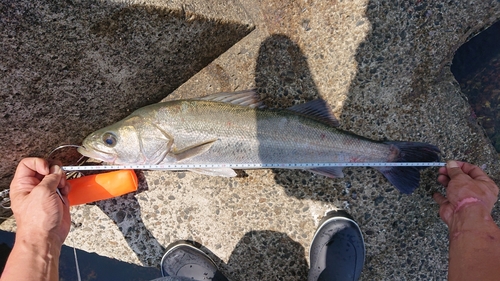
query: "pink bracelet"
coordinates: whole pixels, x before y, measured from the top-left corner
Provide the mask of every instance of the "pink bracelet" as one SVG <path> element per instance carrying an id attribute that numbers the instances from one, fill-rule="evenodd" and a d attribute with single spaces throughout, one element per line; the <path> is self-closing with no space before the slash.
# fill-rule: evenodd
<path id="1" fill-rule="evenodd" d="M 475 203 L 478 202 L 483 203 L 480 199 L 473 197 L 470 197 L 463 199 L 460 201 L 458 203 L 454 211 L 454 212 L 458 212 L 462 207 L 471 203 Z"/>

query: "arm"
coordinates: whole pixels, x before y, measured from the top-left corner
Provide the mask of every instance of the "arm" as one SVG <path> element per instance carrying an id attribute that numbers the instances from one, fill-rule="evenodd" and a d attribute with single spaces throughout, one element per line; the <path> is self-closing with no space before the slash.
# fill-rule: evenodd
<path id="1" fill-rule="evenodd" d="M 1 278 L 2 281 L 13 280 L 52 280 L 54 281 L 59 280 L 58 268 L 59 270 L 59 260 L 61 245 L 47 237 L 39 237 L 20 235 L 16 233 L 16 241 L 7 261 L 4 271 Z"/>
<path id="2" fill-rule="evenodd" d="M 11 206 L 17 223 L 16 241 L 7 261 L 4 271 L 0 279 L 1 281 L 12 280 L 59 280 L 58 271 L 60 251 L 63 243 L 69 231 L 70 223 L 69 205 L 63 203 L 56 193 L 56 188 L 59 188 L 66 203 L 69 186 L 66 181 L 63 171 L 57 166 L 50 167 L 45 160 L 37 158 L 28 158 L 22 160 L 19 164 L 10 187 Z"/>
<path id="3" fill-rule="evenodd" d="M 447 166 L 440 169 L 438 181 L 446 187 L 447 198 L 437 192 L 433 197 L 440 206 L 440 216 L 448 226 L 450 243 L 448 276 L 449 280 L 497 280 L 500 275 L 500 269 L 497 264 L 500 259 L 500 230 L 491 217 L 491 211 L 497 200 L 499 190 L 495 183 L 478 167 L 467 163 L 452 161 L 448 161 Z"/>

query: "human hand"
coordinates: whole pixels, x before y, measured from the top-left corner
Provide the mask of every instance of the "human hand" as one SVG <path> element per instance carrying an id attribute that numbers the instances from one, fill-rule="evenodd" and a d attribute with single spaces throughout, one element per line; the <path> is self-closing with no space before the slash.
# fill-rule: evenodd
<path id="1" fill-rule="evenodd" d="M 39 158 L 24 158 L 19 164 L 11 184 L 10 189 L 11 208 L 17 223 L 17 234 L 30 240 L 38 239 L 54 241 L 60 246 L 62 245 L 69 232 L 71 222 L 69 210 L 68 195 L 70 187 L 66 180 L 66 176 L 60 167 L 56 165 L 50 166 L 46 160 Z M 58 187 L 62 196 L 66 203 L 64 205 L 56 191 Z"/>
<path id="2" fill-rule="evenodd" d="M 446 197 L 439 193 L 433 195 L 434 200 L 440 205 L 440 216 L 450 229 L 463 226 L 466 215 L 474 221 L 479 219 L 480 222 L 481 217 L 474 217 L 479 213 L 483 217 L 487 215 L 491 218 L 490 215 L 494 205 L 498 199 L 499 188 L 486 174 L 483 170 L 476 166 L 468 163 L 456 161 L 448 161 L 446 167 L 441 167 L 439 170 L 438 182 L 446 187 Z M 470 205 L 475 205 L 478 209 L 462 215 L 460 211 Z"/>

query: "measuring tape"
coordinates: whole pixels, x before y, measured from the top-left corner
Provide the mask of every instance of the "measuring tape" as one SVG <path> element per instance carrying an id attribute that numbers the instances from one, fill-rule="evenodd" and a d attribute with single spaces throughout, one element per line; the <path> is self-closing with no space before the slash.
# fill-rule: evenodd
<path id="1" fill-rule="evenodd" d="M 66 171 L 100 170 L 119 170 L 123 169 L 154 170 L 176 170 L 199 169 L 215 169 L 220 168 L 243 169 L 275 168 L 294 169 L 306 169 L 328 167 L 394 167 L 420 167 L 445 166 L 446 163 L 442 162 L 376 162 L 372 163 L 297 163 L 263 164 L 262 163 L 254 164 L 245 163 L 239 164 L 170 164 L 148 165 L 114 165 L 92 166 L 63 166 L 62 169 Z"/>

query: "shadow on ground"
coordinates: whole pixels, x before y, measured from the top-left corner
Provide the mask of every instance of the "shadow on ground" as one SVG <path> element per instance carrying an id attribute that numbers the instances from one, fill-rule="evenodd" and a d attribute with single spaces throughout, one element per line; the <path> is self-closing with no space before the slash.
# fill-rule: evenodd
<path id="1" fill-rule="evenodd" d="M 106 200 L 99 201 L 94 203 L 114 222 L 124 237 L 129 246 L 134 252 L 143 265 L 148 266 L 155 265 L 158 267 L 162 256 L 165 252 L 165 248 L 160 244 L 150 231 L 146 227 L 142 217 L 140 204 L 138 201 L 138 194 L 148 189 L 148 187 L 143 173 L 139 173 L 138 178 L 140 184 L 137 191 L 132 193 Z M 148 197 L 139 197 L 146 201 Z M 167 223 L 161 227 L 169 227 Z"/>
<path id="2" fill-rule="evenodd" d="M 199 248 L 214 260 L 222 272 L 231 280 L 262 280 L 266 279 L 273 280 L 303 280 L 307 279 L 308 269 L 308 265 L 304 255 L 304 248 L 284 233 L 266 230 L 264 231 L 253 231 L 246 233 L 236 245 L 227 263 L 225 263 L 208 249 L 198 243 L 191 241 L 183 241 L 193 245 Z M 273 271 L 265 271 L 264 268 L 268 268 L 272 264 Z M 240 264 L 245 264 L 244 268 Z"/>
<path id="3" fill-rule="evenodd" d="M 263 100 L 267 107 L 283 109 L 297 104 L 301 104 L 316 99 L 322 99 L 318 91 L 310 72 L 306 57 L 303 53 L 298 45 L 286 35 L 278 34 L 270 36 L 263 41 L 260 46 L 255 71 L 255 85 Z M 275 181 L 283 187 L 288 195 L 302 199 L 309 198 L 322 201 L 332 202 L 333 198 L 337 198 L 340 187 L 343 187 L 342 183 L 302 170 L 287 170 L 273 169 Z"/>
<path id="4" fill-rule="evenodd" d="M 266 230 L 264 231 L 252 231 L 245 234 L 237 244 L 230 257 L 227 264 L 230 269 L 232 264 L 241 263 L 246 263 L 245 270 L 237 271 L 228 271 L 233 275 L 240 280 L 304 280 L 307 278 L 308 266 L 305 256 L 304 248 L 284 233 Z M 270 263 L 273 269 L 272 272 L 265 272 L 262 268 L 268 268 Z"/>
<path id="5" fill-rule="evenodd" d="M 458 34 L 465 34 L 465 26 L 452 24 L 444 16 L 452 3 L 404 2 L 397 5 L 389 2 L 368 1 L 366 16 L 371 25 L 370 33 L 357 48 L 355 57 L 358 68 L 349 88 L 340 119 L 342 129 L 379 141 L 412 141 L 430 143 L 440 147 L 442 159 L 457 159 L 478 163 L 478 158 L 488 162 L 488 148 L 476 145 L 482 137 L 475 134 L 481 131 L 476 122 L 470 119 L 461 95 L 455 87 L 446 87 L 452 84 L 449 71 L 443 71 L 442 66 L 451 63 L 449 53 L 454 51 L 455 40 L 444 41 L 439 38 L 451 27 L 464 30 L 452 30 Z M 381 174 L 367 168 L 352 169 L 352 173 L 346 173 L 345 181 L 353 183 L 348 193 L 358 195 L 346 197 L 351 212 L 358 221 L 365 237 L 367 258 L 362 278 L 368 280 L 395 279 L 425 280 L 446 278 L 448 250 L 446 240 L 448 233 L 438 217 L 438 207 L 431 197 L 434 192 L 442 191 L 436 181 L 438 168 L 432 167 L 421 172 L 420 186 L 409 196 L 401 194 L 388 183 Z"/>

